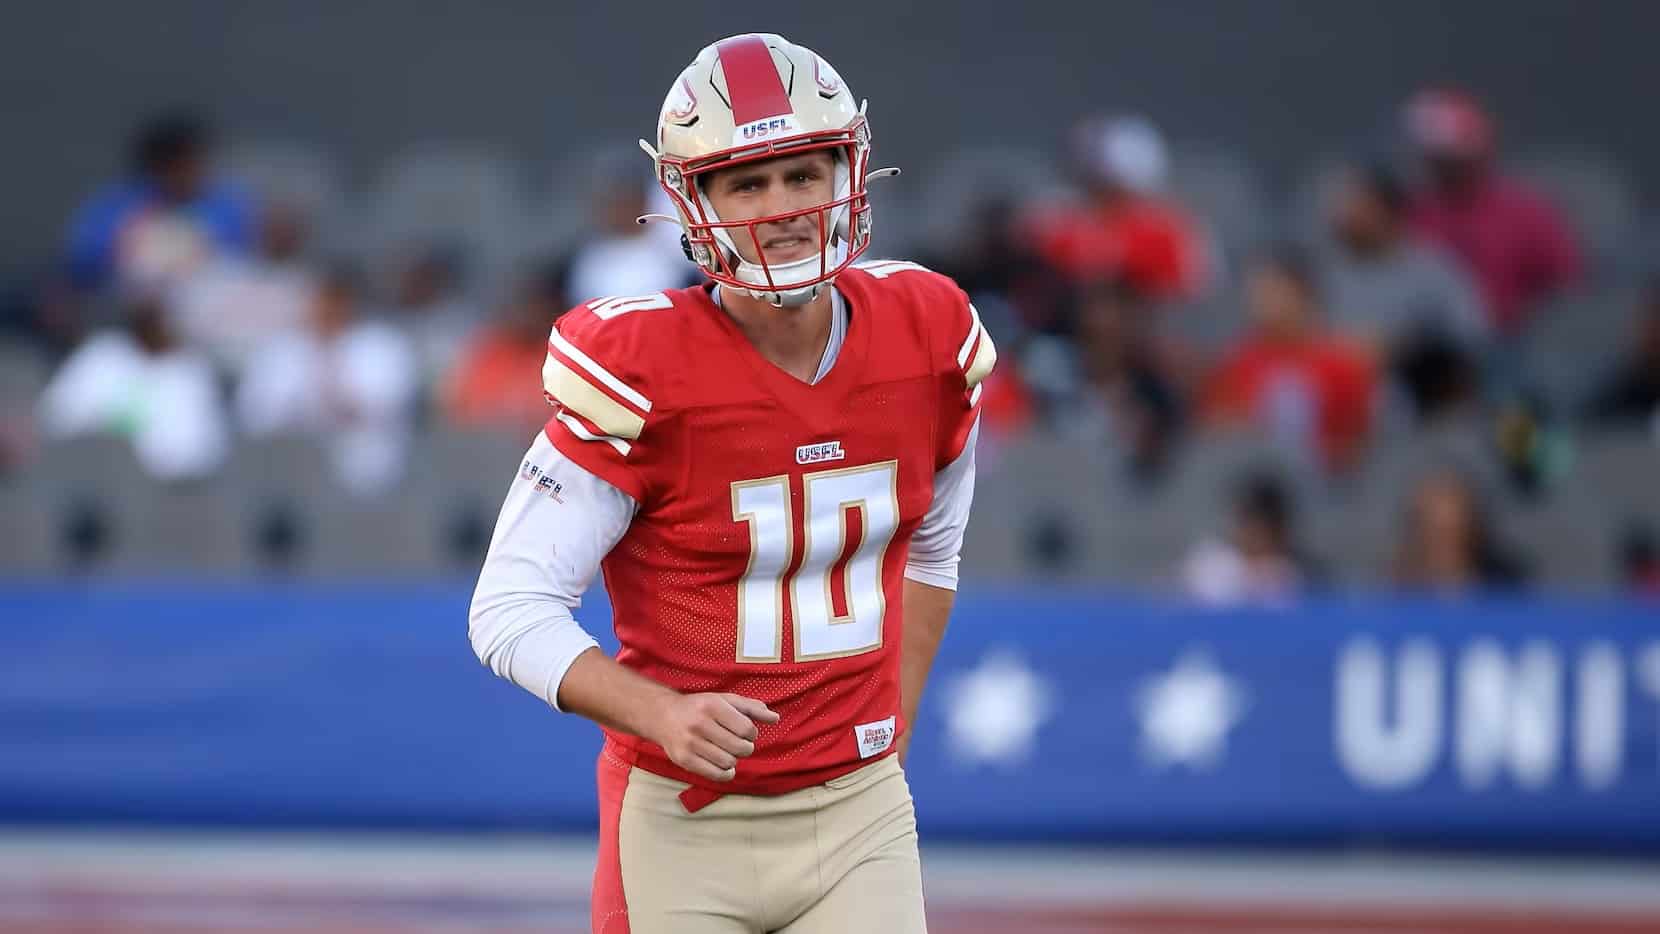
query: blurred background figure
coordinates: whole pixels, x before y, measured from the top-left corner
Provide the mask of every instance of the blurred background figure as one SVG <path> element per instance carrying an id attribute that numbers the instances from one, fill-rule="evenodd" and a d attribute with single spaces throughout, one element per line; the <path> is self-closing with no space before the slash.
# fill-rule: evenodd
<path id="1" fill-rule="evenodd" d="M 1329 238 L 1320 256 L 1320 277 L 1333 327 L 1367 347 L 1380 374 L 1386 375 L 1391 393 L 1411 410 L 1399 414 L 1424 424 L 1444 423 L 1449 416 L 1472 415 L 1481 395 L 1481 377 L 1490 332 L 1479 294 L 1459 265 L 1439 248 L 1418 239 L 1408 222 L 1409 192 L 1394 172 L 1380 163 L 1348 166 L 1329 209 Z"/>
<path id="2" fill-rule="evenodd" d="M 1476 355 L 1483 350 L 1489 331 L 1478 293 L 1461 268 L 1437 248 L 1418 240 L 1407 222 L 1409 192 L 1391 169 L 1377 164 L 1351 166 L 1344 174 L 1330 213 L 1330 247 L 1322 253 L 1320 275 L 1334 327 L 1372 345 L 1382 360 L 1392 362 L 1415 341 L 1450 342 Z"/>
<path id="3" fill-rule="evenodd" d="M 43 392 L 36 412 L 41 431 L 48 440 L 90 435 L 113 435 L 130 440 L 140 465 L 158 479 L 179 481 L 205 477 L 220 468 L 229 453 L 230 439 L 220 388 L 211 363 L 204 354 L 181 344 L 172 328 L 167 306 L 155 292 L 135 291 L 121 297 L 118 326 L 95 332 L 62 363 Z"/>
<path id="4" fill-rule="evenodd" d="M 393 261 L 391 275 L 390 298 L 386 310 L 388 322 L 407 335 L 414 347 L 421 386 L 432 386 L 453 366 L 466 340 L 479 323 L 479 312 L 465 293 L 461 251 L 456 248 L 426 243 L 406 247 Z"/>
<path id="5" fill-rule="evenodd" d="M 1352 468 L 1363 453 L 1372 422 L 1376 376 L 1366 356 L 1355 343 L 1331 331 L 1307 254 L 1291 247 L 1281 247 L 1255 262 L 1247 283 L 1248 332 L 1222 357 L 1205 390 L 1204 415 L 1213 430 L 1239 426 L 1267 436 L 1336 472 Z"/>
<path id="6" fill-rule="evenodd" d="M 638 295 L 687 286 L 697 281 L 696 268 L 676 250 L 672 224 L 638 224 L 637 219 L 647 213 L 671 213 L 665 211 L 647 162 L 635 148 L 608 153 L 596 159 L 591 178 L 588 225 L 567 257 L 569 293 L 574 304 L 603 297 Z"/>
<path id="7" fill-rule="evenodd" d="M 1141 483 L 1152 483 L 1163 475 L 1184 423 L 1186 412 L 1176 367 L 1155 336 L 1151 321 L 1138 296 L 1127 285 L 1101 282 L 1084 289 L 1078 302 L 1076 338 L 1079 380 L 1074 394 L 1050 413 L 1049 420 L 1059 434 L 1101 441 L 1123 456 L 1130 477 Z"/>
<path id="8" fill-rule="evenodd" d="M 441 392 L 442 411 L 448 423 L 463 427 L 495 427 L 529 431 L 537 429 L 551 417 L 550 409 L 542 393 L 541 370 L 546 357 L 550 328 L 569 307 L 561 268 L 551 264 L 523 275 L 512 298 L 494 320 L 472 335 L 454 368 L 446 375 Z"/>
<path id="9" fill-rule="evenodd" d="M 1083 202 L 1040 214 L 1033 221 L 1033 236 L 1047 262 L 1079 284 L 1100 279 L 1119 279 L 1149 300 L 1160 302 L 1191 297 L 1203 290 L 1209 275 L 1206 246 L 1191 220 L 1161 195 L 1169 170 L 1169 156 L 1163 135 L 1150 121 L 1137 115 L 1085 120 L 1074 132 L 1072 155 L 1076 173 L 1086 192 Z"/>
<path id="10" fill-rule="evenodd" d="M 1613 371 L 1604 378 L 1587 405 L 1586 417 L 1595 423 L 1616 426 L 1645 426 L 1660 436 L 1660 276 L 1650 281 L 1635 305 L 1629 345 Z"/>
<path id="11" fill-rule="evenodd" d="M 351 267 L 337 267 L 327 273 L 312 305 L 305 328 L 275 341 L 252 360 L 239 388 L 235 407 L 244 430 L 251 436 L 302 435 L 319 437 L 326 443 L 340 483 L 349 490 L 364 495 L 387 492 L 403 476 L 419 383 L 418 357 L 406 333 L 384 321 L 360 317 L 361 287 L 358 273 Z"/>
<path id="12" fill-rule="evenodd" d="M 310 235 L 309 222 L 297 206 L 274 202 L 263 207 L 259 218 L 257 246 L 251 254 L 219 253 L 173 293 L 172 317 L 182 340 L 204 351 L 228 372 L 240 372 L 260 349 L 279 338 L 304 327 L 318 290 L 318 275 L 306 256 Z"/>
<path id="13" fill-rule="evenodd" d="M 178 111 L 157 115 L 138 127 L 130 145 L 128 177 L 106 186 L 81 206 L 72 222 L 68 246 L 68 266 L 73 283 L 83 293 L 98 292 L 110 284 L 151 289 L 180 285 L 220 253 L 244 253 L 255 239 L 254 206 L 244 192 L 214 177 L 211 171 L 212 139 L 207 123 L 193 113 Z"/>
<path id="14" fill-rule="evenodd" d="M 1394 567 L 1396 585 L 1411 592 L 1453 594 L 1513 590 L 1526 585 L 1528 574 L 1524 561 L 1499 540 L 1487 507 L 1473 481 L 1457 469 L 1443 466 L 1419 480 L 1407 504 Z"/>
<path id="15" fill-rule="evenodd" d="M 922 258 L 923 264 L 950 276 L 970 297 L 1000 347 L 1015 347 L 1018 339 L 1028 333 L 1069 333 L 1071 323 L 1067 305 L 1070 296 L 1067 282 L 1039 252 L 1021 227 L 1020 211 L 1024 208 L 1011 193 L 992 191 L 979 194 L 967 210 L 967 222 L 956 232 L 953 241 L 936 256 Z"/>
<path id="16" fill-rule="evenodd" d="M 1293 494 L 1284 482 L 1272 472 L 1256 470 L 1240 478 L 1235 489 L 1230 529 L 1222 536 L 1207 536 L 1196 543 L 1183 563 L 1181 578 L 1187 594 L 1205 605 L 1220 606 L 1286 604 L 1320 587 L 1322 570 L 1301 548 L 1296 535 Z"/>
<path id="17" fill-rule="evenodd" d="M 1443 244 L 1466 265 L 1481 290 L 1490 323 L 1498 335 L 1515 336 L 1543 300 L 1576 284 L 1581 274 L 1580 252 L 1570 231 L 1555 209 L 1536 192 L 1497 169 L 1497 134 L 1492 118 L 1470 94 L 1459 89 L 1433 88 L 1417 93 L 1405 107 L 1406 136 L 1421 164 L 1424 179 L 1413 204 L 1413 221 L 1430 239 Z"/>

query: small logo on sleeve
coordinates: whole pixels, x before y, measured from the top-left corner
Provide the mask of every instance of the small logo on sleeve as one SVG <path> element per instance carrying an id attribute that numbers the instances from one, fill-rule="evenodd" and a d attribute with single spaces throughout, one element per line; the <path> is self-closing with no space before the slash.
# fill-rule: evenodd
<path id="1" fill-rule="evenodd" d="M 539 493 L 543 493 L 557 502 L 564 503 L 560 495 L 564 486 L 549 474 L 543 474 L 536 480 L 536 488 Z"/>
<path id="2" fill-rule="evenodd" d="M 527 460 L 522 463 L 520 474 L 521 478 L 532 483 L 537 493 L 547 496 L 559 503 L 565 502 L 560 495 L 564 486 L 551 475 L 544 473 L 538 465 Z"/>
<path id="3" fill-rule="evenodd" d="M 895 717 L 891 716 L 883 720 L 860 725 L 854 727 L 855 736 L 861 758 L 870 758 L 887 750 L 893 743 L 895 731 Z"/>
<path id="4" fill-rule="evenodd" d="M 842 460 L 846 457 L 840 441 L 829 441 L 799 446 L 796 450 L 796 460 L 798 464 L 803 465 Z"/>

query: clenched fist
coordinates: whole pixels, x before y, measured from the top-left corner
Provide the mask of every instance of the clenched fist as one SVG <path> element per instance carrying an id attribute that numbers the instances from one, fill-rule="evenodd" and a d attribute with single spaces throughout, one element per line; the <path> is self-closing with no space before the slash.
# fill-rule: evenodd
<path id="1" fill-rule="evenodd" d="M 661 746 L 676 765 L 704 778 L 715 781 L 729 781 L 734 777 L 737 760 L 753 754 L 758 730 L 756 723 L 777 723 L 780 716 L 758 700 L 731 693 L 701 693 L 675 696 L 664 700 L 655 712 L 654 723 L 647 738 Z"/>

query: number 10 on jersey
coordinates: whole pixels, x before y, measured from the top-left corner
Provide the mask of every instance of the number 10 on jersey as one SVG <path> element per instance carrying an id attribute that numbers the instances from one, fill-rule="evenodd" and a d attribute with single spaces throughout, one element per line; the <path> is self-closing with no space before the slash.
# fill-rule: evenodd
<path id="1" fill-rule="evenodd" d="M 747 526 L 751 543 L 748 566 L 737 588 L 737 661 L 754 663 L 781 662 L 786 583 L 793 624 L 795 662 L 860 654 L 880 647 L 885 604 L 882 580 L 883 559 L 898 525 L 897 461 L 808 473 L 802 477 L 804 522 L 800 566 L 786 579 L 786 574 L 797 556 L 789 475 L 732 483 L 733 520 Z"/>

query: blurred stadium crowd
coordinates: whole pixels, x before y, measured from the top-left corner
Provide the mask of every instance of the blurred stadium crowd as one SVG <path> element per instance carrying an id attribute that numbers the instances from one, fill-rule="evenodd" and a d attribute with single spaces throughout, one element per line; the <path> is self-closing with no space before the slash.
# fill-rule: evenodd
<path id="1" fill-rule="evenodd" d="M 1639 201 L 1615 160 L 1582 149 L 1511 153 L 1477 98 L 1440 87 L 1405 101 L 1388 145 L 1333 160 L 1293 191 L 1270 195 L 1246 160 L 1226 150 L 1169 143 L 1149 118 L 1118 114 L 1082 120 L 1056 153 L 999 147 L 944 154 L 913 189 L 876 190 L 877 255 L 915 259 L 956 278 L 1005 352 L 986 397 L 982 477 L 966 572 L 1177 590 L 1214 603 L 1276 602 L 1326 588 L 1391 587 L 1445 591 L 1547 587 L 1660 593 L 1655 527 L 1660 509 L 1660 285 L 1641 250 Z M 547 327 L 571 303 L 694 283 L 670 225 L 637 226 L 635 216 L 660 209 L 644 158 L 629 148 L 573 157 L 581 198 L 550 201 L 524 189 L 512 158 L 476 147 L 428 145 L 393 158 L 364 192 L 348 192 L 327 152 L 295 143 L 222 141 L 195 115 L 171 112 L 135 129 L 127 175 L 91 192 L 67 224 L 59 263 L 8 289 L 0 328 L 0 570 L 423 573 L 476 567 L 511 470 L 547 411 L 539 386 Z"/>

